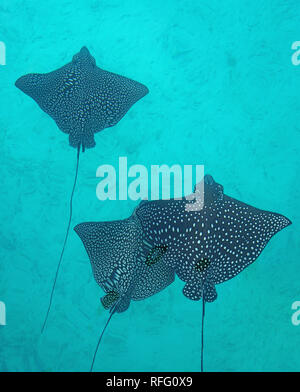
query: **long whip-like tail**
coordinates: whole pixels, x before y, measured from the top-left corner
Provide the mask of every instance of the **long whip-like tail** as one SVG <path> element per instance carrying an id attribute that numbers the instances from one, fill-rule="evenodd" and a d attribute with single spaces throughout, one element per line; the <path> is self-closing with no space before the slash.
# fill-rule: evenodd
<path id="1" fill-rule="evenodd" d="M 76 185 L 78 173 L 79 164 L 80 148 L 80 143 L 78 146 L 77 153 L 77 157 L 76 170 L 75 175 L 74 182 L 70 199 L 70 206 L 69 219 L 68 223 L 65 237 L 62 250 L 60 256 L 59 262 L 57 268 L 53 284 L 49 302 L 48 308 L 44 322 L 41 331 L 42 334 L 44 330 L 47 322 L 51 307 L 55 288 L 60 268 L 65 248 L 68 237 L 70 227 L 72 218 L 72 211 L 73 197 Z"/>
<path id="2" fill-rule="evenodd" d="M 202 310 L 202 325 L 201 342 L 201 372 L 203 372 L 203 362 L 204 344 L 204 324 L 205 308 L 205 304 L 204 293 L 203 293 Z"/>
<path id="3" fill-rule="evenodd" d="M 111 312 L 109 317 L 102 331 L 97 344 L 94 354 L 92 362 L 90 369 L 90 372 L 93 372 L 93 369 L 97 353 L 103 336 L 106 329 L 112 317 L 115 312 L 116 307 L 115 305 Z"/>

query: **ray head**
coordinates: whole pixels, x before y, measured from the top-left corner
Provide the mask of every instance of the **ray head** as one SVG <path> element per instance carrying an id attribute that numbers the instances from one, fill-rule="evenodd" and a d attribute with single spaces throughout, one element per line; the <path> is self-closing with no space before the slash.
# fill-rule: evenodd
<path id="1" fill-rule="evenodd" d="M 92 68 L 96 66 L 96 62 L 95 59 L 90 53 L 87 47 L 84 46 L 78 53 L 73 56 L 72 63 L 78 67 L 92 67 Z"/>

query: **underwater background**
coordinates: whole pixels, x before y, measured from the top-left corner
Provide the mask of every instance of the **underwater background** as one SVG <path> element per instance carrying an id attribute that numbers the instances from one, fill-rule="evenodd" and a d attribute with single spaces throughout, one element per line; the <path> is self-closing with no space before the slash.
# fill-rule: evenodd
<path id="1" fill-rule="evenodd" d="M 96 197 L 96 168 L 103 164 L 118 165 L 118 156 L 128 156 L 128 165 L 204 164 L 206 172 L 223 185 L 226 194 L 259 208 L 282 213 L 294 223 L 274 237 L 255 263 L 233 279 L 217 286 L 218 299 L 206 306 L 204 364 L 205 371 L 300 371 L 300 328 L 291 323 L 292 303 L 300 299 L 300 189 L 299 185 L 300 123 L 300 68 L 292 64 L 292 43 L 300 39 L 300 3 L 296 0 L 266 0 L 260 3 L 246 0 L 184 0 L 123 0 L 31 1 L 2 0 L 0 7 L 0 40 L 6 43 L 6 66 L 0 66 L 0 223 L 0 300 L 6 304 L 7 325 L 0 327 L 0 371 L 88 371 L 100 332 L 109 316 L 99 302 L 103 293 L 94 280 L 87 254 L 78 236 L 71 229 L 47 327 L 42 337 L 40 332 L 67 224 L 69 200 L 76 164 L 76 150 L 68 146 L 68 136 L 60 131 L 52 119 L 13 85 L 21 75 L 33 72 L 49 72 L 69 62 L 82 46 L 87 46 L 101 68 L 129 77 L 146 85 L 151 92 L 133 107 L 117 126 L 95 135 L 96 147 L 81 155 L 77 186 L 74 198 L 72 227 L 81 222 L 125 219 L 139 203 L 132 201 L 99 201 Z M 188 300 L 182 293 L 184 282 L 177 280 L 162 292 L 141 302 L 132 302 L 128 310 L 113 317 L 103 339 L 95 365 L 97 371 L 200 371 L 201 303 Z"/>

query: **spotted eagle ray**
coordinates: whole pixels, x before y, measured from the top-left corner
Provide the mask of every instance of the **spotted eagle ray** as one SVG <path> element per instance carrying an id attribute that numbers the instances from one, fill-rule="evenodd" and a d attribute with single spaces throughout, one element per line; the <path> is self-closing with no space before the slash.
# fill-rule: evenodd
<path id="1" fill-rule="evenodd" d="M 106 309 L 110 309 L 110 315 L 98 341 L 90 371 L 92 371 L 99 346 L 105 330 L 112 316 L 115 312 L 120 313 L 128 309 L 131 300 L 141 300 L 151 296 L 161 291 L 173 282 L 175 277 L 174 270 L 162 261 L 162 257 L 165 251 L 163 247 L 144 255 L 142 229 L 137 217 L 133 216 L 128 219 L 110 222 L 90 222 L 78 224 L 74 229 L 83 242 L 91 262 L 93 273 L 96 281 L 106 294 L 101 299 L 102 306 Z"/>
<path id="2" fill-rule="evenodd" d="M 44 330 L 50 310 L 57 278 L 69 232 L 72 216 L 72 202 L 77 179 L 79 162 L 80 148 L 84 152 L 86 148 L 91 148 L 95 146 L 94 134 L 106 128 L 116 125 L 133 105 L 148 93 L 147 87 L 140 83 L 122 76 L 103 70 L 96 66 L 96 61 L 85 46 L 73 58 L 71 62 L 52 72 L 44 74 L 30 74 L 23 76 L 16 81 L 16 87 L 35 100 L 42 110 L 52 117 L 61 131 L 69 135 L 69 145 L 77 149 L 77 160 L 74 183 L 71 194 L 69 219 L 65 237 L 50 297 L 48 309 L 42 329 Z"/>
<path id="3" fill-rule="evenodd" d="M 83 242 L 91 262 L 93 273 L 97 282 L 106 293 L 102 300 L 103 307 L 110 308 L 110 316 L 100 336 L 92 364 L 92 369 L 97 351 L 104 332 L 113 314 L 127 310 L 131 300 L 143 299 L 163 289 L 174 281 L 174 271 L 180 279 L 185 282 L 183 293 L 189 299 L 198 301 L 202 298 L 202 325 L 201 370 L 203 372 L 203 353 L 205 302 L 214 302 L 217 297 L 215 285 L 231 279 L 256 260 L 271 238 L 279 231 L 291 224 L 290 220 L 280 214 L 258 209 L 224 194 L 222 185 L 216 183 L 210 174 L 204 177 L 204 202 L 201 208 L 189 209 L 187 205 L 199 203 L 196 186 L 194 193 L 194 199 L 191 203 L 191 196 L 180 199 L 149 201 L 142 201 L 129 219 L 113 222 L 89 222 L 76 225 L 75 230 Z"/>

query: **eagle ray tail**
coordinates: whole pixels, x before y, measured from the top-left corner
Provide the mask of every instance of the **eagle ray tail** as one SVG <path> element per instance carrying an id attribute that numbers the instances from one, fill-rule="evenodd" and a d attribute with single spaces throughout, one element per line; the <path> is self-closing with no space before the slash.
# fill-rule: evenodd
<path id="1" fill-rule="evenodd" d="M 72 190 L 70 200 L 70 208 L 69 219 L 68 223 L 65 237 L 62 250 L 60 256 L 59 262 L 57 268 L 53 284 L 49 302 L 48 308 L 41 331 L 42 334 L 44 330 L 47 322 L 51 307 L 53 298 L 53 296 L 59 271 L 63 256 L 66 244 L 68 237 L 70 227 L 72 218 L 72 212 L 73 208 L 72 207 L 73 197 L 76 185 L 78 174 L 79 163 L 80 149 L 80 145 L 79 143 L 77 150 L 77 160 L 76 169 L 73 187 Z"/>
<path id="2" fill-rule="evenodd" d="M 102 331 L 97 344 L 94 354 L 92 362 L 90 369 L 90 372 L 93 372 L 93 369 L 97 353 L 103 336 L 106 329 L 114 313 L 115 313 L 116 306 L 116 304 L 111 312 L 109 317 Z"/>
<path id="3" fill-rule="evenodd" d="M 203 362 L 204 344 L 204 324 L 205 308 L 205 304 L 204 293 L 203 291 L 202 308 L 202 325 L 201 342 L 201 372 L 203 372 Z"/>

